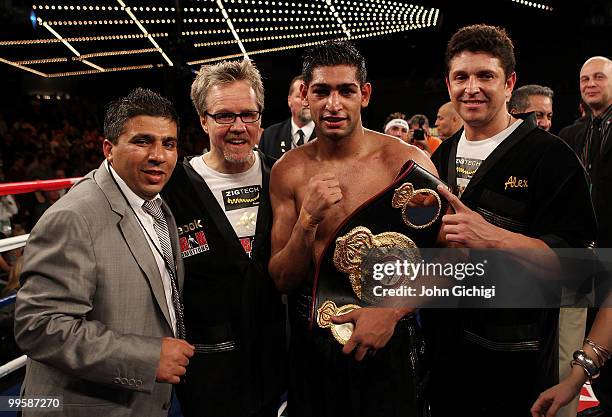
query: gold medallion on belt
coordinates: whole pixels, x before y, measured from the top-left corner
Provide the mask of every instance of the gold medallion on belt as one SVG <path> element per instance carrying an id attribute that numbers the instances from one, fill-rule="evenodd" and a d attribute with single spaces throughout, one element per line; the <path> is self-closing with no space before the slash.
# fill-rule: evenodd
<path id="1" fill-rule="evenodd" d="M 337 238 L 333 258 L 333 263 L 337 270 L 347 274 L 353 291 L 357 298 L 368 304 L 372 300 L 362 293 L 362 285 L 364 281 L 362 265 L 365 256 L 370 249 L 382 248 L 415 249 L 405 253 L 411 262 L 419 262 L 420 256 L 417 245 L 407 236 L 399 232 L 389 231 L 377 234 L 373 234 L 367 227 L 359 226 L 354 228 L 344 235 Z M 423 229 L 431 226 L 438 220 L 442 205 L 440 197 L 436 191 L 427 188 L 415 189 L 412 183 L 406 182 L 395 190 L 391 203 L 392 208 L 401 209 L 401 216 L 405 225 L 412 229 Z M 344 345 L 350 338 L 354 329 L 353 323 L 335 324 L 330 321 L 333 316 L 344 314 L 361 307 L 355 304 L 348 304 L 338 307 L 332 300 L 327 300 L 318 308 L 316 317 L 317 323 L 321 328 L 330 328 L 332 334 L 337 341 Z"/>

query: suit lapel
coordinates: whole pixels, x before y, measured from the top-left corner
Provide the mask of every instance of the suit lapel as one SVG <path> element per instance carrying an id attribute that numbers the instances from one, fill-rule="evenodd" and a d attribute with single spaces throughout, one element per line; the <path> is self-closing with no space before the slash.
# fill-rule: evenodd
<path id="1" fill-rule="evenodd" d="M 106 196 L 113 211 L 122 217 L 118 224 L 118 226 L 134 258 L 143 272 L 148 282 L 155 299 L 170 329 L 172 329 L 172 327 L 161 276 L 155 259 L 142 229 L 135 215 L 129 206 L 127 201 L 110 175 L 103 162 L 94 175 L 94 179 Z M 177 230 L 174 224 L 174 229 L 169 230 Z"/>
<path id="2" fill-rule="evenodd" d="M 456 136 L 451 139 L 453 142 L 451 142 L 450 157 L 448 158 L 447 173 L 447 184 L 452 188 L 453 192 L 457 191 L 456 165 L 456 160 L 457 150 L 459 139 L 463 130 L 462 128 L 458 134 L 459 136 Z"/>
<path id="3" fill-rule="evenodd" d="M 280 133 L 279 138 L 278 145 L 279 143 L 278 149 L 278 153 L 276 157 L 279 158 L 285 153 L 292 149 L 291 125 L 290 119 L 288 119 L 282 126 L 279 133 Z"/>
<path id="4" fill-rule="evenodd" d="M 255 235 L 254 244 L 256 244 L 266 237 L 260 235 L 270 230 L 269 224 L 271 217 L 271 207 L 269 197 L 269 188 L 270 170 L 264 162 L 266 156 L 259 152 L 262 175 L 262 190 L 260 198 L 260 204 L 258 210 Z"/>
<path id="5" fill-rule="evenodd" d="M 610 132 L 612 129 L 612 119 L 608 118 L 602 126 L 601 129 L 602 135 L 602 139 L 607 138 L 604 143 L 603 148 L 601 151 L 601 159 L 609 153 L 612 148 L 612 141 L 610 138 L 612 135 Z"/>

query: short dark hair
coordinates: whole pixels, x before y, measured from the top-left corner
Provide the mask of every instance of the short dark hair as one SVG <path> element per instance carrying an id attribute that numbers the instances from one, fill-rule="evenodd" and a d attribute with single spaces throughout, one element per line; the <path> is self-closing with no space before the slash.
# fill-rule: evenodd
<path id="1" fill-rule="evenodd" d="M 288 97 L 289 95 L 290 97 L 293 93 L 293 86 L 296 81 L 302 81 L 304 80 L 302 75 L 296 75 L 291 81 L 289 85 Z"/>
<path id="2" fill-rule="evenodd" d="M 550 98 L 552 102 L 554 94 L 552 89 L 548 87 L 535 84 L 531 84 L 520 87 L 513 91 L 511 98 L 508 103 L 508 110 L 510 111 L 514 109 L 520 113 L 522 113 L 529 107 L 529 96 L 544 96 Z"/>
<path id="3" fill-rule="evenodd" d="M 416 114 L 411 117 L 408 121 L 409 126 L 415 125 L 424 126 L 426 126 L 425 125 L 429 127 L 429 120 L 426 115 L 420 114 Z"/>
<path id="4" fill-rule="evenodd" d="M 356 68 L 356 77 L 361 85 L 365 84 L 367 79 L 367 71 L 365 59 L 352 43 L 346 41 L 337 40 L 333 41 L 328 41 L 310 48 L 305 52 L 302 70 L 303 80 L 307 86 L 312 80 L 312 75 L 315 68 L 325 66 L 334 66 L 345 65 Z"/>
<path id="5" fill-rule="evenodd" d="M 176 123 L 178 130 L 179 120 L 178 115 L 172 103 L 167 99 L 149 89 L 137 88 L 127 95 L 109 103 L 106 109 L 104 120 L 104 137 L 113 144 L 117 144 L 118 138 L 123 132 L 126 124 L 129 119 L 139 116 L 149 116 L 165 118 L 170 120 Z"/>
<path id="6" fill-rule="evenodd" d="M 512 41 L 504 28 L 481 24 L 477 24 L 464 27 L 458 30 L 451 38 L 446 49 L 445 60 L 447 75 L 450 73 L 450 61 L 457 55 L 465 51 L 469 51 L 475 53 L 480 52 L 487 53 L 499 59 L 507 79 L 515 70 L 516 63 L 514 53 L 514 47 Z"/>

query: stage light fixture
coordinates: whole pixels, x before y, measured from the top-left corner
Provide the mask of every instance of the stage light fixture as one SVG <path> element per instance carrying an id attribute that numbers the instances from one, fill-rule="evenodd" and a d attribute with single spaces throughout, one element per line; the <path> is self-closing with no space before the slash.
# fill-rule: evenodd
<path id="1" fill-rule="evenodd" d="M 362 38 L 434 26 L 439 23 L 439 10 L 418 5 L 405 4 L 387 0 L 331 0 L 315 1 L 223 0 L 198 0 L 193 7 L 183 7 L 185 25 L 205 25 L 210 27 L 205 30 L 182 31 L 180 36 L 218 36 L 222 39 L 193 43 L 197 47 L 238 45 L 241 53 L 236 56 L 246 58 L 252 53 L 256 54 L 298 48 L 322 42 L 330 38 Z M 143 34 L 135 38 L 133 34 L 119 35 L 77 36 L 69 38 L 0 41 L 0 46 L 16 45 L 22 46 L 60 42 L 75 42 L 147 38 L 155 48 L 129 49 L 118 51 L 98 50 L 81 57 L 76 53 L 72 61 L 81 61 L 101 72 L 105 70 L 88 61 L 87 58 L 160 52 L 168 64 L 172 65 L 162 49 L 144 27 L 150 24 L 175 24 L 174 18 L 162 13 L 175 12 L 175 8 L 163 7 L 153 1 L 132 7 L 126 4 L 130 0 L 117 0 L 118 6 L 99 4 L 69 4 L 77 2 L 68 1 L 63 4 L 36 4 L 31 9 L 44 18 L 48 26 L 65 26 L 84 31 L 89 26 L 136 25 Z M 305 42 L 294 45 L 282 45 L 271 48 L 257 48 L 252 52 L 248 51 L 243 44 L 255 45 L 259 42 L 282 41 L 294 42 L 301 40 Z M 18 62 L 50 63 L 55 59 L 38 57 Z M 119 19 L 111 13 L 119 11 L 127 14 L 131 19 Z M 226 24 L 228 29 L 214 29 L 208 25 Z M 136 18 L 136 12 L 147 13 L 147 19 Z M 207 62 L 224 58 L 222 57 L 206 58 Z M 95 10 L 96 16 L 81 15 Z M 532 1 L 520 0 L 521 4 L 531 5 Z M 59 74 L 68 75 L 83 72 L 73 71 Z M 65 12 L 61 14 L 50 14 L 49 10 Z M 60 15 L 64 19 L 46 20 Z M 308 43 L 309 38 L 320 38 Z M 214 12 L 222 16 L 215 17 Z M 151 13 L 158 14 L 155 18 Z"/>
<path id="2" fill-rule="evenodd" d="M 534 1 L 520 0 L 511 0 L 514 2 L 529 7 L 541 9 L 550 12 L 554 11 L 553 7 L 550 6 L 546 4 L 540 3 Z"/>
<path id="3" fill-rule="evenodd" d="M 97 70 L 92 70 L 76 71 L 68 72 L 52 73 L 46 74 L 46 77 L 53 78 L 71 76 L 75 76 L 96 74 L 102 72 L 113 72 L 122 71 L 135 70 L 150 69 L 163 66 L 163 64 L 159 64 L 155 65 L 151 64 L 144 65 L 131 66 L 117 67 L 112 67 L 96 71 Z"/>
<path id="4" fill-rule="evenodd" d="M 35 70 L 24 65 L 19 64 L 15 62 L 2 58 L 0 58 L 0 62 L 13 66 L 20 69 L 37 75 L 43 77 L 47 77 L 47 74 L 44 73 L 40 71 Z"/>
<path id="5" fill-rule="evenodd" d="M 67 62 L 68 58 L 63 57 L 59 57 L 57 58 L 45 58 L 29 60 L 14 61 L 14 63 L 21 65 L 25 65 L 46 64 L 50 63 Z"/>
<path id="6" fill-rule="evenodd" d="M 173 66 L 174 64 L 152 36 L 150 36 L 148 32 L 145 28 L 141 22 L 133 13 L 129 7 L 125 4 L 123 0 L 117 0 L 118 3 L 136 24 L 149 41 L 154 47 L 162 56 L 169 66 Z M 145 21 L 145 24 L 151 23 L 149 21 Z M 171 20 L 174 22 L 174 19 Z"/>

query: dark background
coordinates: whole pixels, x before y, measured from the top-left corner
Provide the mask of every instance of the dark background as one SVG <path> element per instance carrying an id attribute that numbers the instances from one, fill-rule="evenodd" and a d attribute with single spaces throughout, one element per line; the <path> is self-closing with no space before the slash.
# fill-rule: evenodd
<path id="1" fill-rule="evenodd" d="M 441 9 L 442 21 L 438 28 L 407 32 L 356 41 L 358 47 L 368 59 L 369 79 L 373 85 L 373 97 L 369 107 L 364 113 L 364 126 L 379 130 L 387 114 L 400 110 L 409 116 L 415 113 L 426 113 L 433 126 L 438 106 L 448 100 L 444 79 L 444 49 L 452 33 L 462 26 L 475 23 L 487 23 L 505 27 L 514 41 L 517 61 L 518 86 L 534 82 L 549 86 L 555 91 L 553 133 L 576 119 L 579 97 L 578 74 L 584 59 L 594 55 L 610 55 L 612 34 L 612 1 L 601 0 L 563 1 L 537 0 L 555 8 L 550 12 L 522 5 L 509 0 L 481 0 L 452 1 L 431 0 L 409 2 Z M 45 79 L 0 63 L 0 77 L 2 88 L 0 111 L 9 116 L 30 111 L 38 93 L 69 94 L 72 99 L 65 102 L 93 102 L 92 111 L 102 114 L 104 104 L 138 86 L 144 86 L 159 91 L 173 100 L 179 109 L 183 122 L 194 122 L 195 113 L 189 100 L 189 88 L 194 75 L 191 67 L 133 71 L 55 79 Z M 301 49 L 252 56 L 263 75 L 266 92 L 266 107 L 263 118 L 264 127 L 289 117 L 286 99 L 289 80 L 301 71 Z M 0 0 L 0 33 L 3 38 L 19 39 L 21 34 L 33 34 L 28 16 L 32 2 L 13 0 Z M 171 56 L 181 53 L 176 49 L 168 51 Z"/>

